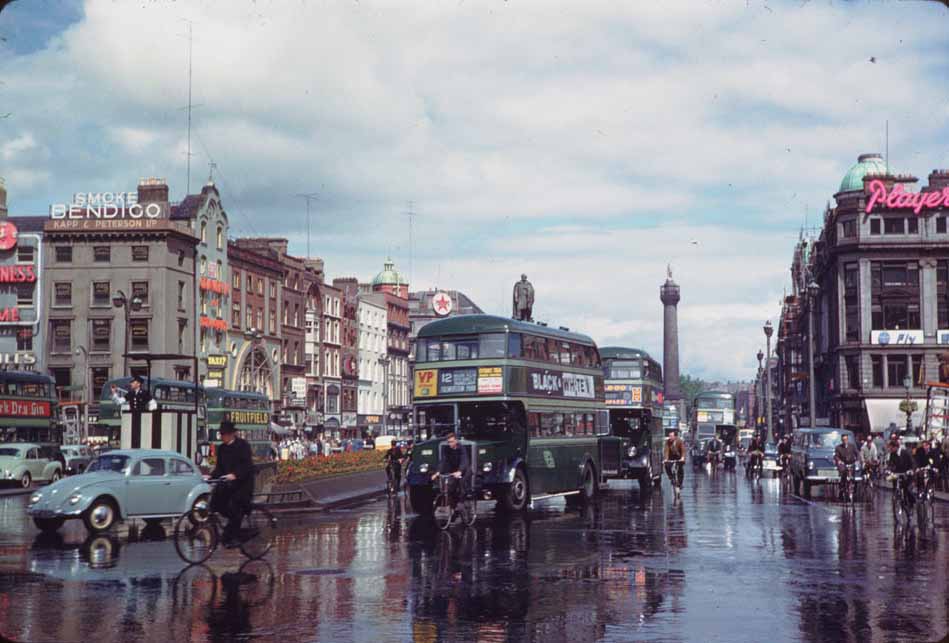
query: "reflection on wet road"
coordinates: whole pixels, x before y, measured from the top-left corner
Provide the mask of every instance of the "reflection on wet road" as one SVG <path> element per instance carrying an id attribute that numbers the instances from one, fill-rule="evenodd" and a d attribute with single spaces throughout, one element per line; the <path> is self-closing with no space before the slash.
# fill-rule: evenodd
<path id="1" fill-rule="evenodd" d="M 60 538 L 44 539 L 23 518 L 24 498 L 0 499 L 0 633 L 17 641 L 219 641 L 258 637 L 262 640 L 463 642 L 537 641 L 543 643 L 609 641 L 935 641 L 947 633 L 945 508 L 937 507 L 936 530 L 895 534 L 885 492 L 870 506 L 845 507 L 820 500 L 810 503 L 782 494 L 775 480 L 754 485 L 735 475 L 687 474 L 681 503 L 673 504 L 669 490 L 642 500 L 636 484 L 620 484 L 603 495 L 598 507 L 581 510 L 554 503 L 535 508 L 526 518 L 502 519 L 487 511 L 473 529 L 439 533 L 404 510 L 399 503 L 382 501 L 300 522 L 283 521 L 275 547 L 266 560 L 247 564 L 236 550 L 218 551 L 206 567 L 184 569 L 163 529 L 87 539 L 81 525 L 67 525 Z"/>

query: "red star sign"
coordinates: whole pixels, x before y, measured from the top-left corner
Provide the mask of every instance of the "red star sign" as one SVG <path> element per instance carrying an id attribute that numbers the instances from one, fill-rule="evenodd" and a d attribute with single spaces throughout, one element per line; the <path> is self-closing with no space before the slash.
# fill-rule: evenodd
<path id="1" fill-rule="evenodd" d="M 435 306 L 437 312 L 442 312 L 447 313 L 450 309 L 451 301 L 448 297 L 442 294 L 434 300 Z"/>

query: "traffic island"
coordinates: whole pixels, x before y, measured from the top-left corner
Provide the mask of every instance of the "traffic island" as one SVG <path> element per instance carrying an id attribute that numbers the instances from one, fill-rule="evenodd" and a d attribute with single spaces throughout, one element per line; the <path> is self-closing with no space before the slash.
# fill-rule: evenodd
<path id="1" fill-rule="evenodd" d="M 300 460 L 278 462 L 271 489 L 257 496 L 258 501 L 266 505 L 269 510 L 284 513 L 305 513 L 322 511 L 366 500 L 384 493 L 386 482 L 382 451 L 364 451 L 327 456 L 316 456 Z"/>

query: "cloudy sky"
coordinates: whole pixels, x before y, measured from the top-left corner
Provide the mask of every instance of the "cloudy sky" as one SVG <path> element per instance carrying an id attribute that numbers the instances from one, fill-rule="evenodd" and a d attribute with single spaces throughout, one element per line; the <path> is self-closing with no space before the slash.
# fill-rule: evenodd
<path id="1" fill-rule="evenodd" d="M 805 221 L 814 226 L 857 154 L 884 150 L 885 121 L 889 121 L 890 167 L 922 176 L 949 163 L 949 9 L 935 2 L 725 1 L 641 2 L 537 0 L 420 2 L 216 1 L 18 0 L 0 14 L 0 162 L 13 214 L 43 214 L 76 191 L 132 190 L 140 176 L 166 177 L 176 201 L 186 193 L 189 23 L 193 31 L 192 192 L 206 180 L 210 161 L 236 236 L 274 234 L 288 237 L 296 254 L 308 251 L 303 192 L 320 193 L 312 211 L 311 254 L 325 257 L 328 275 L 371 278 L 389 253 L 416 286 L 462 289 L 488 312 L 509 315 L 511 284 L 525 271 L 538 291 L 534 317 L 590 333 L 600 343 L 639 346 L 661 357 L 660 287 L 669 262 L 682 289 L 680 324 L 682 370 L 709 378 L 748 378 L 754 373 L 763 320 L 777 316 L 794 244 Z M 409 205 L 416 213 L 411 253 L 407 217 Z"/>

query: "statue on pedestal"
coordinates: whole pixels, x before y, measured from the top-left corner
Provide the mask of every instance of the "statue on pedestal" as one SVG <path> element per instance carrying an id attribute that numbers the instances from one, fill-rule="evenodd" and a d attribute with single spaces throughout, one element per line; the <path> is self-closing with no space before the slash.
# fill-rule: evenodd
<path id="1" fill-rule="evenodd" d="M 522 274 L 520 281 L 515 283 L 513 293 L 513 318 L 522 321 L 533 321 L 532 316 L 532 310 L 534 302 L 534 290 L 532 285 L 527 279 L 526 274 Z"/>

